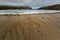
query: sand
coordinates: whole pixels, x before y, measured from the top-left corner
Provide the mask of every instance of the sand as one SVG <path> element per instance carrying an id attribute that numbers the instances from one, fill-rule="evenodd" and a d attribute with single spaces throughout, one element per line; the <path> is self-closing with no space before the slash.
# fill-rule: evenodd
<path id="1" fill-rule="evenodd" d="M 13 16 L 0 16 L 0 40 L 60 40 L 60 14 L 54 13 L 56 14 L 39 14 L 27 15 Z"/>

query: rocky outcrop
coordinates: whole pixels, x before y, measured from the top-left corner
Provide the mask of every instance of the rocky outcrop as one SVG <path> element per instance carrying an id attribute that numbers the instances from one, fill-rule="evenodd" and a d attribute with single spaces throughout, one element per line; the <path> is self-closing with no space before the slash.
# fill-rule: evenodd
<path id="1" fill-rule="evenodd" d="M 38 8 L 38 10 L 42 9 L 47 10 L 60 10 L 60 4 L 56 4 L 56 5 L 47 6 Z"/>
<path id="2" fill-rule="evenodd" d="M 27 6 L 10 6 L 4 5 L 0 5 L 0 10 L 4 10 L 11 9 L 33 9 L 31 7 Z"/>

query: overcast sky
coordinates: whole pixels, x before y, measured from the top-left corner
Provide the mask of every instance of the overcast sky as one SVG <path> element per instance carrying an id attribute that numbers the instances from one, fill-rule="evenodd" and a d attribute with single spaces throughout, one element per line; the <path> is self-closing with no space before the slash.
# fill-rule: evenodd
<path id="1" fill-rule="evenodd" d="M 60 0 L 0 0 L 0 5 L 18 5 L 16 6 L 25 5 L 31 6 L 35 8 L 35 7 L 39 7 L 44 6 L 56 4 L 60 4 Z"/>

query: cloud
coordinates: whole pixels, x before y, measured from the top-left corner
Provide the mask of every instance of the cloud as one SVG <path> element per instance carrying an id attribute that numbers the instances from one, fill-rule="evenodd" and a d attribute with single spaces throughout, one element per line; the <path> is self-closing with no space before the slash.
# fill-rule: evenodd
<path id="1" fill-rule="evenodd" d="M 21 5 L 23 5 L 29 3 L 28 1 L 27 3 L 27 0 L 25 2 L 19 3 L 13 3 L 15 2 L 11 3 L 11 2 L 0 1 L 0 5 L 18 5 L 16 6 Z M 31 2 L 31 1 L 30 0 L 30 2 Z"/>
<path id="2" fill-rule="evenodd" d="M 28 5 L 34 7 L 40 7 L 50 5 L 56 4 L 60 4 L 60 0 L 0 0 L 0 5 L 14 5 L 18 6 L 23 5 Z"/>
<path id="3" fill-rule="evenodd" d="M 24 5 L 28 4 L 32 2 L 32 0 L 26 0 L 22 1 L 22 0 L 21 1 L 17 0 L 14 0 L 14 2 L 6 1 L 0 1 L 0 5 L 15 5 L 19 6 L 20 5 Z M 19 2 L 18 3 L 18 1 L 19 1 Z"/>
<path id="4" fill-rule="evenodd" d="M 33 1 L 31 0 L 24 0 L 25 3 L 29 3 Z"/>

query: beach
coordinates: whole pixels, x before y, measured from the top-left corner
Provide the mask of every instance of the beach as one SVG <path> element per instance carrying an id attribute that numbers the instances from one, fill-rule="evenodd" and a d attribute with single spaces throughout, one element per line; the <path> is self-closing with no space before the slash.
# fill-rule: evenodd
<path id="1" fill-rule="evenodd" d="M 18 15 L 20 16 L 16 15 L 0 15 L 0 40 L 60 40 L 60 13 L 44 13 L 42 14 L 30 14 Z"/>

